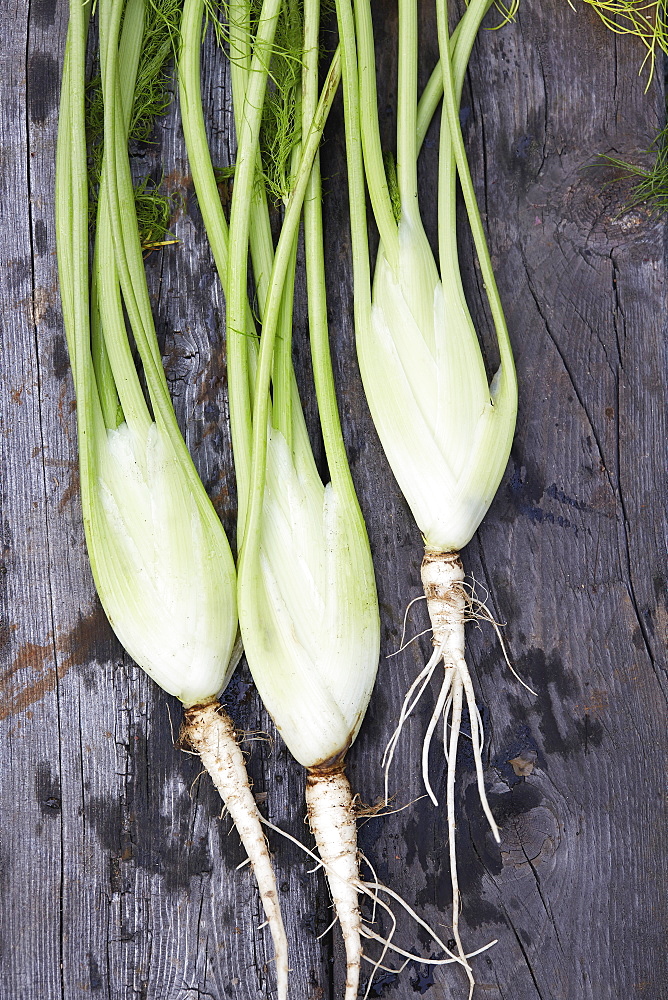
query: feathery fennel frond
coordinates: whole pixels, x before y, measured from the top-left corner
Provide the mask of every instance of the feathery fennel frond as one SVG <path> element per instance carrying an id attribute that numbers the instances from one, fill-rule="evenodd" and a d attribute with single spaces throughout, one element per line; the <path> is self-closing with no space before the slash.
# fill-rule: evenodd
<path id="1" fill-rule="evenodd" d="M 170 64 L 176 50 L 181 13 L 182 0 L 147 0 L 144 20 L 145 28 L 138 60 L 128 131 L 128 143 L 133 150 L 149 142 L 157 119 L 165 113 L 171 102 L 170 81 Z M 174 197 L 159 192 L 160 183 L 146 176 L 134 185 L 135 203 L 141 245 L 147 249 L 164 241 L 169 232 L 170 220 L 176 206 Z M 96 209 L 102 166 L 104 122 L 104 110 L 101 75 L 99 71 L 86 88 L 86 123 L 90 193 L 89 212 L 92 221 Z"/>
<path id="2" fill-rule="evenodd" d="M 583 0 L 587 5 L 592 7 L 606 26 L 615 33 L 636 36 L 647 50 L 638 71 L 640 75 L 646 68 L 648 76 L 646 89 L 649 88 L 655 72 L 658 58 L 660 53 L 668 54 L 668 16 L 665 0 Z"/>

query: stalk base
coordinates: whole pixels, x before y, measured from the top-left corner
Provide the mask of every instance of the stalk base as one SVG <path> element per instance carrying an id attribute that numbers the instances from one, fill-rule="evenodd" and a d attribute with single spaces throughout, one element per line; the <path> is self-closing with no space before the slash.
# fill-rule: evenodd
<path id="1" fill-rule="evenodd" d="M 356 1000 L 358 993 L 362 950 L 361 943 L 361 917 L 358 902 L 359 865 L 357 847 L 357 832 L 351 788 L 342 766 L 323 772 L 312 771 L 307 775 L 306 798 L 309 823 L 324 865 L 332 897 L 343 935 L 346 955 L 346 973 L 345 1000 Z"/>

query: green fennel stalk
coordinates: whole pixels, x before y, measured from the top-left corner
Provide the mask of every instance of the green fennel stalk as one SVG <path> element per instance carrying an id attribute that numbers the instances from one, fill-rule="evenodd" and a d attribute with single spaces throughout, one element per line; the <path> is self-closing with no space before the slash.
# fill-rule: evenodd
<path id="1" fill-rule="evenodd" d="M 466 158 L 458 114 L 463 79 L 475 35 L 490 5 L 488 0 L 472 0 L 451 38 L 444 0 L 437 2 L 441 81 L 433 74 L 419 105 L 417 98 L 417 9 L 415 0 L 399 0 L 399 44 L 397 102 L 397 177 L 401 214 L 397 224 L 383 164 L 378 121 L 373 33 L 370 4 L 365 0 L 355 3 L 353 32 L 350 0 L 337 0 L 340 39 L 344 52 L 344 70 L 356 63 L 358 90 L 352 87 L 345 108 L 353 255 L 356 335 L 363 382 L 374 421 L 390 464 L 426 542 L 421 574 L 433 630 L 434 653 L 405 696 L 398 726 L 384 756 L 387 794 L 388 771 L 403 724 L 415 707 L 439 664 L 443 664 L 443 681 L 425 737 L 421 766 L 427 791 L 436 803 L 428 773 L 429 746 L 439 718 L 449 725 L 446 808 L 453 898 L 452 928 L 458 954 L 466 968 L 471 994 L 474 981 L 459 934 L 459 896 L 455 844 L 455 770 L 458 737 L 464 704 L 468 707 L 480 800 L 495 837 L 499 834 L 486 798 L 482 765 L 482 726 L 464 654 L 464 622 L 467 615 L 489 616 L 468 594 L 458 550 L 469 541 L 490 504 L 506 466 L 516 415 L 517 387 L 509 339 Z M 464 294 L 459 268 L 456 235 L 456 178 L 462 190 L 497 337 L 501 364 L 490 386 Z M 416 156 L 442 89 L 444 95 L 439 150 L 439 239 L 440 277 L 422 226 L 417 196 Z M 381 239 L 372 294 L 366 226 L 364 176 Z"/>
<path id="2" fill-rule="evenodd" d="M 230 395 L 239 401 L 231 412 L 239 493 L 239 608 L 246 655 L 259 691 L 290 750 L 309 771 L 307 792 L 310 821 L 329 880 L 350 961 L 346 997 L 356 995 L 361 951 L 355 823 L 350 787 L 343 771 L 343 759 L 360 726 L 371 691 L 378 659 L 378 613 L 368 540 L 352 484 L 340 428 L 328 346 L 319 175 L 312 170 L 326 116 L 340 77 L 340 56 L 334 55 L 319 101 L 317 75 L 319 4 L 310 0 L 304 5 L 303 22 L 296 7 L 284 8 L 268 0 L 259 15 L 255 34 L 243 39 L 244 26 L 251 25 L 250 7 L 241 1 L 230 4 L 228 26 L 238 147 L 228 243 L 210 164 L 193 166 L 204 145 L 201 116 L 185 129 L 195 184 L 209 232 L 226 296 Z M 305 241 L 310 324 L 316 391 L 331 482 L 324 486 L 316 468 L 296 387 L 291 355 L 292 305 L 297 234 L 305 196 Z M 295 135 L 282 143 L 289 149 L 278 188 L 283 194 L 284 214 L 278 242 L 273 246 L 264 192 L 266 175 L 260 141 L 275 113 L 295 122 Z M 280 69 L 268 57 L 282 16 L 303 27 L 298 74 L 284 92 L 274 93 L 269 112 L 259 96 L 271 72 L 271 87 L 282 87 Z M 262 328 L 259 345 L 248 326 L 247 262 L 250 248 Z M 197 98 L 183 73 L 184 105 L 192 109 Z"/>
<path id="3" fill-rule="evenodd" d="M 145 14 L 144 0 L 98 0 L 104 118 L 103 152 L 96 231 L 94 339 L 89 315 L 86 151 L 83 112 L 85 25 L 78 0 L 73 1 L 63 85 L 57 167 L 57 235 L 64 317 L 77 397 L 82 503 L 89 556 L 98 593 L 112 627 L 129 653 L 164 689 L 180 698 L 186 711 L 182 736 L 199 755 L 229 810 L 253 866 L 276 947 L 280 1000 L 287 996 L 287 954 L 273 869 L 232 722 L 217 700 L 238 660 L 235 568 L 225 533 L 197 474 L 178 427 L 167 388 L 146 285 L 127 150 L 130 105 Z M 125 312 L 140 357 L 148 399 L 144 395 L 130 347 Z"/>

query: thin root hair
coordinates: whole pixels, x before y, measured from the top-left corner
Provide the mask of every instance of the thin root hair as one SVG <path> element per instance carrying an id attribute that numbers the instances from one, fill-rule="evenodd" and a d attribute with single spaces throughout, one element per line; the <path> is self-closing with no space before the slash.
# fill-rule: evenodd
<path id="1" fill-rule="evenodd" d="M 195 777 L 192 782 L 190 786 L 189 793 L 190 798 L 193 799 L 194 791 L 196 786 L 203 774 L 207 773 L 206 769 L 202 769 Z M 190 751 L 183 751 L 187 753 L 193 753 Z M 199 754 L 195 753 L 194 755 L 199 757 Z"/>
<path id="2" fill-rule="evenodd" d="M 369 939 L 377 941 L 408 960 L 431 965 L 459 964 L 468 969 L 467 959 L 476 956 L 496 944 L 496 940 L 469 954 L 458 955 L 452 952 L 440 938 L 431 926 L 424 921 L 406 901 L 391 889 L 377 881 L 367 882 L 357 879 L 352 883 L 358 892 L 367 896 L 374 904 L 388 913 L 394 925 L 396 925 L 396 919 L 389 905 L 378 894 L 383 892 L 400 905 L 403 910 L 421 927 L 425 930 L 439 947 L 449 957 L 441 959 L 427 959 L 404 950 L 393 944 L 362 923 L 361 933 Z M 327 871 L 328 875 L 341 879 L 341 876 L 295 837 L 275 825 L 265 818 L 260 816 L 263 825 L 288 840 Z"/>
<path id="3" fill-rule="evenodd" d="M 362 922 L 360 928 L 360 932 L 361 936 L 371 940 L 376 939 L 382 943 L 382 949 L 377 963 L 373 963 L 373 968 L 368 981 L 364 996 L 364 1000 L 368 998 L 374 978 L 378 969 L 382 967 L 382 964 L 389 949 L 394 950 L 391 943 L 397 927 L 397 922 L 394 914 L 388 907 L 384 907 L 389 914 L 391 925 L 391 929 L 386 939 L 383 939 Z M 375 922 L 377 906 L 380 901 L 374 899 L 372 910 L 372 922 Z M 375 883 L 377 883 L 377 877 L 372 868 Z"/>
<path id="4" fill-rule="evenodd" d="M 361 821 L 358 825 L 360 827 L 372 819 L 380 817 L 383 818 L 402 812 L 409 808 L 427 796 L 421 795 L 403 805 L 392 809 L 388 809 L 385 804 L 380 803 L 376 806 L 365 807 L 356 810 L 356 818 Z"/>
<path id="5" fill-rule="evenodd" d="M 415 635 L 404 644 L 402 634 L 402 645 L 396 650 L 393 653 L 387 654 L 386 659 L 392 658 L 398 655 L 410 646 L 414 642 L 423 636 L 431 632 L 432 628 L 428 628 Z"/>
<path id="6" fill-rule="evenodd" d="M 385 803 L 389 802 L 389 771 L 403 727 L 421 698 L 435 671 L 442 656 L 440 648 L 435 648 L 427 664 L 413 682 L 405 696 L 397 726 L 386 747 L 380 764 L 384 769 L 384 781 Z M 420 689 L 411 704 L 410 701 L 416 688 L 421 685 Z"/>
<path id="7" fill-rule="evenodd" d="M 378 883 L 378 876 L 373 865 L 367 857 L 362 851 L 358 851 L 359 859 L 360 862 L 364 862 L 368 867 L 371 873 L 374 882 Z M 375 923 L 376 919 L 376 902 L 375 899 L 372 903 L 372 914 L 371 923 Z"/>
<path id="8" fill-rule="evenodd" d="M 389 654 L 386 658 L 390 658 L 397 655 L 419 636 L 416 636 L 404 645 L 408 615 L 412 606 L 419 601 L 426 600 L 426 596 L 423 594 L 411 600 L 407 606 L 404 614 L 402 630 L 402 636 L 400 642 L 400 648 L 393 653 Z M 428 629 L 420 634 L 421 636 L 430 630 Z"/>
<path id="9" fill-rule="evenodd" d="M 375 970 L 379 969 L 392 974 L 400 974 L 409 963 L 410 959 L 405 959 L 398 969 L 383 965 L 379 962 L 374 961 L 366 955 L 362 954 L 362 959 L 370 964 L 372 964 Z M 365 994 L 365 997 L 368 996 L 368 990 Z M 374 971 L 372 978 L 375 973 Z"/>
<path id="10" fill-rule="evenodd" d="M 326 936 L 332 929 L 335 925 L 338 919 L 335 914 L 334 918 L 324 931 L 316 937 L 316 940 L 320 940 Z M 315 871 L 316 869 L 311 870 Z"/>
<path id="11" fill-rule="evenodd" d="M 512 674 L 516 679 L 528 692 L 537 697 L 537 693 L 525 682 L 522 679 L 514 668 L 508 654 L 505 642 L 502 635 L 501 630 L 502 624 L 498 623 L 485 604 L 474 597 L 470 597 L 471 606 L 477 609 L 473 616 L 477 620 L 487 621 L 493 627 L 500 644 L 505 661 Z"/>
<path id="12" fill-rule="evenodd" d="M 449 694 L 453 682 L 454 666 L 448 666 L 445 671 L 443 682 L 423 741 L 422 754 L 422 769 L 423 779 L 427 793 L 435 806 L 438 806 L 438 801 L 432 789 L 428 772 L 428 759 L 432 736 L 447 703 Z"/>
<path id="13" fill-rule="evenodd" d="M 237 741 L 240 745 L 243 742 L 254 742 L 256 741 L 269 743 L 273 750 L 274 744 L 274 739 L 272 735 L 262 730 L 249 730 L 245 731 L 239 731 L 237 734 Z"/>
<path id="14" fill-rule="evenodd" d="M 172 744 L 173 748 L 177 749 L 177 745 L 175 741 L 174 732 L 173 722 L 170 708 L 169 703 L 166 703 L 166 707 L 168 716 L 170 732 Z"/>

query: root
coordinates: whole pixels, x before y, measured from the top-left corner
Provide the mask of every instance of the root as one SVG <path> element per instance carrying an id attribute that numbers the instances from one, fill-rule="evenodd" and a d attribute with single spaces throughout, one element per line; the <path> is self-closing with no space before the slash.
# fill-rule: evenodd
<path id="1" fill-rule="evenodd" d="M 533 696 L 538 697 L 537 692 L 533 689 L 522 679 L 513 666 L 508 655 L 505 642 L 501 630 L 501 624 L 495 620 L 484 602 L 478 600 L 474 595 L 469 596 L 469 602 L 471 609 L 475 609 L 470 616 L 471 619 L 487 621 L 493 628 L 499 641 L 506 664 L 513 675 L 520 684 Z"/>
<path id="2" fill-rule="evenodd" d="M 280 910 L 277 885 L 262 826 L 262 819 L 252 794 L 243 756 L 238 744 L 233 722 L 217 701 L 203 706 L 196 706 L 186 710 L 184 729 L 182 735 L 199 755 L 233 820 L 254 871 L 267 921 L 273 939 L 279 1000 L 287 1000 L 288 962 L 287 940 Z"/>
<path id="3" fill-rule="evenodd" d="M 458 553 L 440 553 L 427 550 L 422 563 L 421 575 L 432 628 L 434 649 L 429 661 L 412 684 L 404 699 L 397 727 L 388 744 L 383 759 L 386 801 L 388 796 L 388 772 L 403 727 L 441 663 L 444 669 L 443 679 L 433 712 L 425 733 L 422 752 L 422 772 L 426 791 L 436 806 L 438 801 L 430 782 L 428 765 L 431 742 L 439 721 L 443 718 L 443 744 L 447 765 L 446 790 L 446 810 L 453 905 L 452 932 L 458 956 L 467 973 L 470 997 L 473 991 L 474 979 L 464 951 L 459 930 L 460 897 L 456 859 L 455 784 L 458 745 L 464 702 L 468 710 L 478 792 L 483 810 L 496 841 L 500 842 L 500 834 L 490 808 L 485 789 L 482 756 L 484 741 L 483 725 L 465 658 L 464 636 L 465 622 L 472 619 L 484 619 L 492 624 L 501 642 L 505 659 L 513 673 L 517 677 L 508 658 L 497 624 L 488 610 L 470 591 Z"/>
<path id="4" fill-rule="evenodd" d="M 500 841 L 499 831 L 490 809 L 485 790 L 482 757 L 484 734 L 471 679 L 465 659 L 464 628 L 471 601 L 466 590 L 463 566 L 457 553 L 438 553 L 426 551 L 422 564 L 421 575 L 433 631 L 434 652 L 445 667 L 445 676 L 435 711 L 426 734 L 422 761 L 425 784 L 435 804 L 439 804 L 431 789 L 428 776 L 428 751 L 433 731 L 442 712 L 444 721 L 444 742 L 448 764 L 447 787 L 454 811 L 454 782 L 457 750 L 464 697 L 468 709 L 478 790 L 485 815 L 496 840 Z M 450 735 L 447 739 L 447 724 L 450 716 Z M 454 834 L 454 822 L 450 833 Z"/>
<path id="5" fill-rule="evenodd" d="M 363 806 L 356 795 L 353 804 L 356 818 L 358 821 L 358 828 L 370 820 L 376 818 L 384 818 L 388 816 L 397 814 L 410 808 L 426 796 L 422 795 L 415 799 L 395 808 L 389 808 L 389 802 L 386 800 L 379 800 L 373 805 Z"/>
<path id="6" fill-rule="evenodd" d="M 362 950 L 361 943 L 361 915 L 359 910 L 357 885 L 359 881 L 356 820 L 354 815 L 352 791 L 343 769 L 323 774 L 311 772 L 307 777 L 306 798 L 309 823 L 318 848 L 318 852 L 325 868 L 332 897 L 343 935 L 346 958 L 345 1000 L 357 1000 Z"/>
<path id="7" fill-rule="evenodd" d="M 385 750 L 381 763 L 384 769 L 385 789 L 385 802 L 389 804 L 389 770 L 404 725 L 420 700 L 423 693 L 430 681 L 441 659 L 438 649 L 434 649 L 432 656 L 426 665 L 410 687 L 405 697 L 397 726 Z M 419 688 L 417 695 L 413 693 Z"/>
<path id="8" fill-rule="evenodd" d="M 372 883 L 360 881 L 356 824 L 353 808 L 353 798 L 349 783 L 342 769 L 321 774 L 310 772 L 307 779 L 306 795 L 309 821 L 327 877 L 343 936 L 346 956 L 346 980 L 344 1000 L 355 1000 L 358 994 L 362 953 L 361 936 L 382 944 L 383 949 L 378 962 L 372 963 L 377 970 L 389 951 L 404 958 L 439 965 L 457 962 L 465 969 L 472 991 L 474 980 L 459 934 L 457 917 L 453 918 L 453 928 L 458 954 L 454 954 L 400 897 L 374 879 Z M 386 893 L 403 907 L 419 925 L 425 928 L 447 955 L 447 959 L 425 960 L 395 945 L 392 940 L 396 927 L 396 919 L 389 905 L 381 899 L 380 893 Z M 383 938 L 362 922 L 358 901 L 360 891 L 370 897 L 374 906 L 383 909 L 389 916 L 392 928 L 387 938 Z M 453 898 L 459 899 L 455 873 L 453 884 Z M 454 846 L 454 823 L 449 842 Z M 371 987 L 372 975 L 367 988 L 367 996 Z M 461 712 L 461 685 L 459 700 Z"/>
<path id="9" fill-rule="evenodd" d="M 361 936 L 382 945 L 382 952 L 379 959 L 375 960 L 362 954 L 361 958 L 370 963 L 374 969 L 367 985 L 365 997 L 369 995 L 373 982 L 374 971 L 381 969 L 396 974 L 400 973 L 409 961 L 436 966 L 455 964 L 462 965 L 468 974 L 470 970 L 468 960 L 486 951 L 498 942 L 494 940 L 470 953 L 461 956 L 452 952 L 430 925 L 425 922 L 399 895 L 379 882 L 368 859 L 364 858 L 373 875 L 373 882 L 362 881 L 357 874 L 351 886 L 356 895 L 355 906 L 357 905 L 357 894 L 363 894 L 371 901 L 374 921 L 377 908 L 382 909 L 389 917 L 391 928 L 389 935 L 384 938 L 373 930 L 368 923 L 360 919 L 359 932 Z M 393 938 L 397 923 L 396 918 L 390 906 L 381 897 L 381 893 L 386 895 L 400 906 L 432 939 L 447 957 L 438 959 L 429 958 L 407 951 L 393 943 Z M 296 838 L 262 817 L 263 825 L 287 839 L 317 863 L 313 871 L 323 866 L 332 887 L 332 880 L 339 880 L 341 877 L 328 862 L 319 857 Z M 388 951 L 405 959 L 399 968 L 391 968 L 382 964 Z M 349 1000 L 352 995 L 346 992 L 345 1000 Z M 332 924 L 322 933 L 327 933 L 331 928 Z"/>
<path id="10" fill-rule="evenodd" d="M 447 760 L 446 809 L 452 894 L 452 933 L 460 958 L 465 954 L 459 930 L 459 918 L 461 903 L 458 879 L 456 848 L 455 788 L 457 754 L 464 699 L 468 708 L 471 738 L 479 797 L 486 817 L 496 841 L 500 841 L 499 831 L 490 809 L 485 789 L 482 758 L 484 736 L 481 717 L 476 704 L 472 682 L 465 659 L 464 637 L 465 623 L 470 606 L 470 600 L 464 582 L 464 569 L 457 553 L 434 553 L 427 551 L 423 560 L 421 574 L 433 631 L 434 650 L 445 667 L 445 678 L 423 743 L 422 766 L 425 785 L 434 803 L 438 804 L 429 782 L 428 769 L 428 755 L 431 735 L 442 713 L 444 726 L 444 746 Z M 469 982 L 469 998 L 473 993 L 475 982 L 471 969 L 467 966 L 466 971 Z"/>

